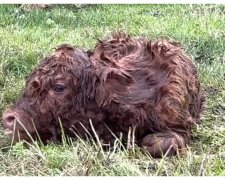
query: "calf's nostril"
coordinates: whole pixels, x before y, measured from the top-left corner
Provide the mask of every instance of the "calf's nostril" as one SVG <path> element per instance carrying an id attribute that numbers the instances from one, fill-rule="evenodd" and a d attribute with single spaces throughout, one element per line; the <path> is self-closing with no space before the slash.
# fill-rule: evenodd
<path id="1" fill-rule="evenodd" d="M 13 115 L 8 115 L 6 118 L 6 122 L 11 124 L 12 123 L 15 121 L 16 117 Z"/>

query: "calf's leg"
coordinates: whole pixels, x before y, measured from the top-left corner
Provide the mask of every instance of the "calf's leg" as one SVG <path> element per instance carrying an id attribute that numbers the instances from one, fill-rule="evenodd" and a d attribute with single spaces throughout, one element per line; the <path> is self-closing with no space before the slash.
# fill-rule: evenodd
<path id="1" fill-rule="evenodd" d="M 179 151 L 180 152 L 182 153 L 185 149 L 187 142 L 188 138 L 187 137 L 180 134 L 172 131 L 167 131 L 169 132 L 163 132 L 152 134 L 150 134 L 146 136 L 142 139 L 141 144 L 149 153 L 152 157 L 157 158 L 159 158 L 165 155 L 168 156 L 176 155 Z"/>

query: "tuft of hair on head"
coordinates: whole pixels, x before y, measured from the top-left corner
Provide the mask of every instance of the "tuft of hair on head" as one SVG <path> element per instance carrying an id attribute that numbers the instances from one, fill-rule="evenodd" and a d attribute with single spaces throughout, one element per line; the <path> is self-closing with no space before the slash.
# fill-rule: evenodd
<path id="1" fill-rule="evenodd" d="M 126 39 L 131 37 L 125 32 L 121 30 L 122 31 L 115 31 L 111 33 L 111 36 L 116 39 Z"/>

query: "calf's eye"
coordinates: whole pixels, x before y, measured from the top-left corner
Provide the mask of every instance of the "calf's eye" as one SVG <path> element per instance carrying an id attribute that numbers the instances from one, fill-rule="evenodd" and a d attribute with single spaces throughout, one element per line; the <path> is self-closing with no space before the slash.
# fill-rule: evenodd
<path id="1" fill-rule="evenodd" d="M 55 85 L 53 90 L 58 93 L 60 93 L 64 91 L 66 87 L 65 85 L 61 84 L 57 84 Z"/>

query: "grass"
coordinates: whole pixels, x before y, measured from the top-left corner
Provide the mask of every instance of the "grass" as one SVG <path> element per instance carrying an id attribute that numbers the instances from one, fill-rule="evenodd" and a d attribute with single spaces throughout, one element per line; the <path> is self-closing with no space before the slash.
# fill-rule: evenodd
<path id="1" fill-rule="evenodd" d="M 26 11 L 17 5 L 0 5 L 0 117 L 5 108 L 19 97 L 24 86 L 25 78 L 43 57 L 50 53 L 53 48 L 63 43 L 69 43 L 87 49 L 93 47 L 97 38 L 103 38 L 114 30 L 123 30 L 134 36 L 143 36 L 153 39 L 160 37 L 169 37 L 182 43 L 187 53 L 191 55 L 198 69 L 200 78 L 207 95 L 206 109 L 202 118 L 202 124 L 197 126 L 193 131 L 193 140 L 185 155 L 168 158 L 153 159 L 138 148 L 122 150 L 120 146 L 115 146 L 115 152 L 101 151 L 101 147 L 92 142 L 85 142 L 81 140 L 60 144 L 49 144 L 45 146 L 36 143 L 28 145 L 22 142 L 12 146 L 4 135 L 0 125 L 0 175 L 114 175 L 118 176 L 137 175 L 172 175 L 176 176 L 191 175 L 225 175 L 225 69 L 225 44 L 224 40 L 225 18 L 225 5 L 99 5 L 94 5 L 81 8 L 70 6 L 56 6 L 49 10 L 40 10 Z"/>

